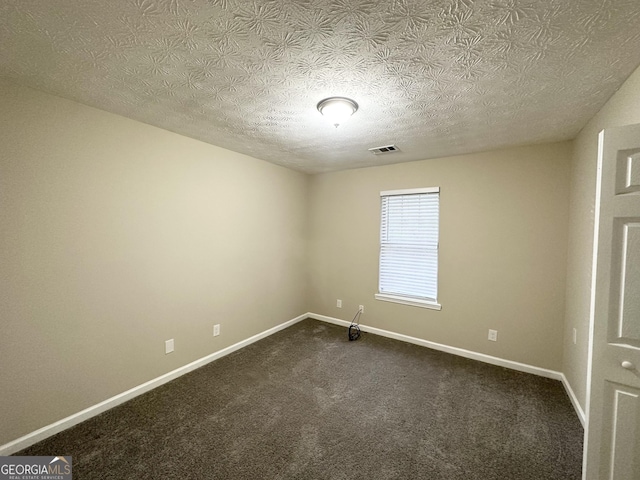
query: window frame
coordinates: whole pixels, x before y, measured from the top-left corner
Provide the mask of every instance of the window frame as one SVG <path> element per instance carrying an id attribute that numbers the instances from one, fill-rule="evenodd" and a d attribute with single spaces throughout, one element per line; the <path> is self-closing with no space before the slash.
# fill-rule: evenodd
<path id="1" fill-rule="evenodd" d="M 442 307 L 438 300 L 438 290 L 437 288 L 439 276 L 439 249 L 440 227 L 439 223 L 440 213 L 440 187 L 428 187 L 422 188 L 380 191 L 380 195 L 381 200 L 380 209 L 379 251 L 378 258 L 379 262 L 378 267 L 378 291 L 374 296 L 376 300 L 384 301 L 418 307 L 436 310 L 441 310 Z M 435 277 L 436 285 L 436 298 L 434 299 L 424 297 L 380 292 L 380 283 L 381 277 L 380 272 L 380 268 L 382 257 L 382 241 L 383 217 L 382 201 L 383 197 L 416 195 L 417 194 L 437 194 L 438 198 L 438 211 L 437 230 L 438 240 L 436 248 L 436 273 Z"/>

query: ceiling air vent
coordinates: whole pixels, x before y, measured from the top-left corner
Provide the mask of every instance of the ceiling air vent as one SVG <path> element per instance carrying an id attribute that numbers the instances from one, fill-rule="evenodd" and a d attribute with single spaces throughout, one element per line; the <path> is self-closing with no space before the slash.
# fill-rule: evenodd
<path id="1" fill-rule="evenodd" d="M 379 155 L 393 153 L 398 152 L 400 151 L 398 147 L 394 145 L 386 145 L 388 146 L 384 146 L 367 149 L 375 155 Z"/>

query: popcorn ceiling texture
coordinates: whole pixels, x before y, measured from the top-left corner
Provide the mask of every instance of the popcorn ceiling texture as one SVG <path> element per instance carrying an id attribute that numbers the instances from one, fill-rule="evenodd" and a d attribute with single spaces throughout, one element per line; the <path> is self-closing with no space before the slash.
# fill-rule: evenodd
<path id="1" fill-rule="evenodd" d="M 363 0 L 82 0 L 2 0 L 0 8 L 0 75 L 13 81 L 284 166 L 311 173 L 423 159 L 522 144 L 572 139 L 640 63 L 640 5 L 637 0 L 401 0 L 385 1 Z M 317 101 L 332 95 L 348 96 L 358 102 L 361 108 L 349 122 L 335 129 L 316 112 Z M 393 143 L 403 152 L 377 158 L 366 149 Z"/>

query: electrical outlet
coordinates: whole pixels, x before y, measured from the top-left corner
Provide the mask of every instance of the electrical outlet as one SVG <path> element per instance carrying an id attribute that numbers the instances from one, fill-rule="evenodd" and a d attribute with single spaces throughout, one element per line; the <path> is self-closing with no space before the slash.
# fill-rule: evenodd
<path id="1" fill-rule="evenodd" d="M 342 301 L 341 299 L 337 299 L 337 303 L 336 304 L 337 308 L 342 308 Z"/>
<path id="2" fill-rule="evenodd" d="M 165 342 L 165 354 L 168 354 L 174 351 L 174 339 L 170 339 L 166 341 Z"/>
<path id="3" fill-rule="evenodd" d="M 489 329 L 488 334 L 488 340 L 493 341 L 497 341 L 498 334 L 497 330 L 495 330 Z"/>
<path id="4" fill-rule="evenodd" d="M 213 327 L 213 336 L 219 336 L 220 334 L 220 324 L 215 324 Z"/>
<path id="5" fill-rule="evenodd" d="M 573 328 L 573 344 L 576 344 L 577 342 L 577 329 L 575 328 Z"/>
<path id="6" fill-rule="evenodd" d="M 359 305 L 359 309 L 360 313 L 364 313 L 364 307 L 363 305 Z"/>

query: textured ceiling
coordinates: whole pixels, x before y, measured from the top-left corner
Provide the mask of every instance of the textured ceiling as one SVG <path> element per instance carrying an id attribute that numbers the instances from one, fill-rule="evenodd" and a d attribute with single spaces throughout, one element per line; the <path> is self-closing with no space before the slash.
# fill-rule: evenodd
<path id="1" fill-rule="evenodd" d="M 640 63 L 640 0 L 165 0 L 0 0 L 0 75 L 14 81 L 268 161 L 310 173 L 423 159 L 508 146 L 572 138 Z M 346 123 L 335 129 L 316 110 L 317 101 L 334 94 L 356 99 L 361 109 Z M 402 152 L 374 157 L 367 148 L 396 143 Z"/>

